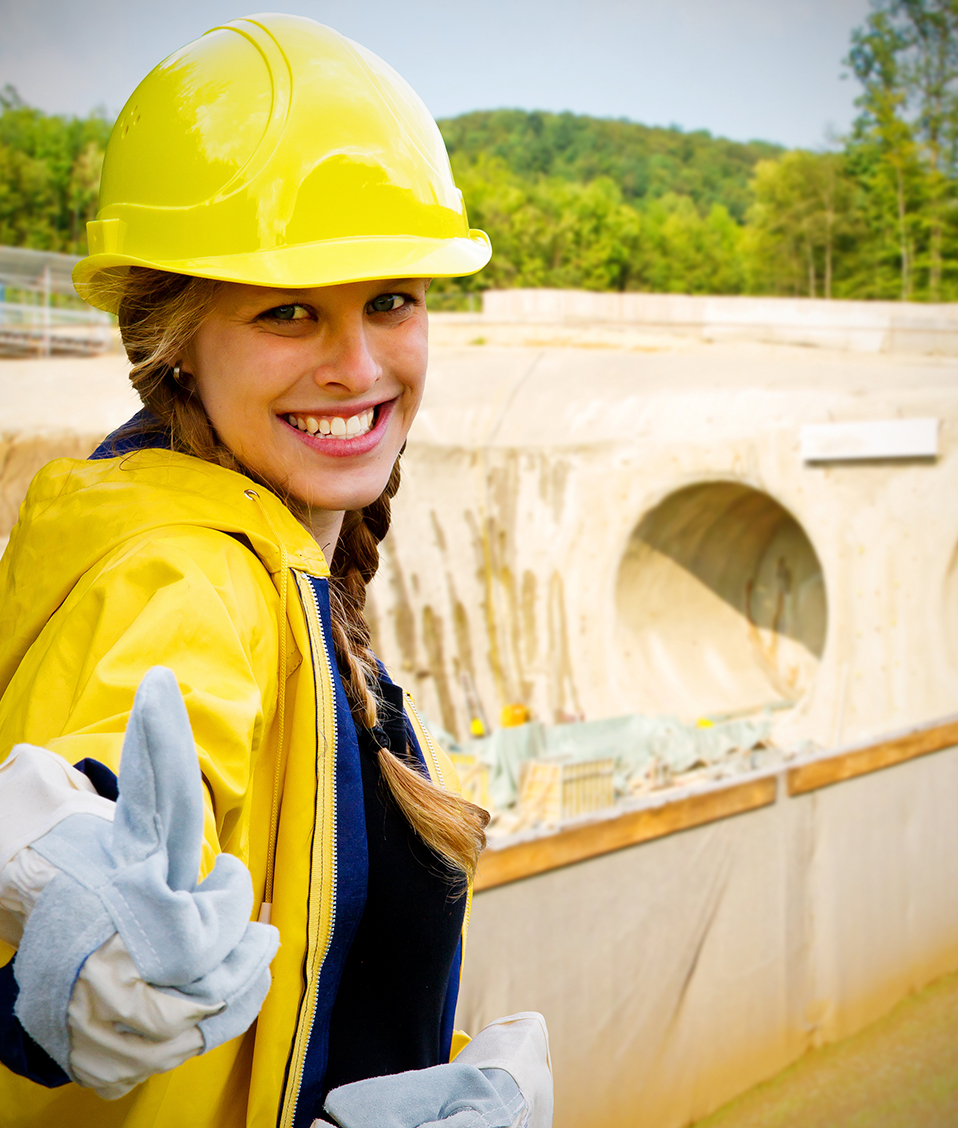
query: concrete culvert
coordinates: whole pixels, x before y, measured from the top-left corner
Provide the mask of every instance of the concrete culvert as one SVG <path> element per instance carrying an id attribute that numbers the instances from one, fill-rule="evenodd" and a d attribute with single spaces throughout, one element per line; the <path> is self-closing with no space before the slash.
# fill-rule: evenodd
<path id="1" fill-rule="evenodd" d="M 623 710 L 675 714 L 687 718 L 747 711 L 796 703 L 811 685 L 823 651 L 827 625 L 827 602 L 821 566 L 810 540 L 793 516 L 769 495 L 737 483 L 709 481 L 674 492 L 645 516 L 631 537 L 619 571 L 617 587 L 617 624 Z"/>

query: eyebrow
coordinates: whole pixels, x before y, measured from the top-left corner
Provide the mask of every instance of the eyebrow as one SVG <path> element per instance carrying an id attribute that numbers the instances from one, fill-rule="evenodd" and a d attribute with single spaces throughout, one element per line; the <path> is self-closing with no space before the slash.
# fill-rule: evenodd
<path id="1" fill-rule="evenodd" d="M 258 303 L 261 300 L 272 300 L 275 296 L 276 298 L 291 297 L 297 297 L 305 295 L 310 292 L 308 289 L 276 289 L 263 287 L 258 296 L 251 296 L 250 300 Z"/>
<path id="2" fill-rule="evenodd" d="M 257 287 L 259 293 L 241 301 L 237 308 L 260 307 L 270 302 L 274 307 L 295 302 L 304 299 L 315 289 L 324 289 L 328 287 L 296 288 L 283 289 L 268 287 Z M 420 280 L 419 276 L 402 278 L 375 280 L 380 281 L 386 286 L 400 287 Z"/>
<path id="3" fill-rule="evenodd" d="M 284 288 L 263 287 L 259 288 L 264 297 L 275 295 L 280 296 L 302 296 L 310 293 L 315 289 L 325 289 L 333 287 L 324 287 Z M 407 277 L 366 281 L 380 281 L 384 284 L 393 285 L 400 285 L 421 280 L 418 276 L 414 277 Z"/>

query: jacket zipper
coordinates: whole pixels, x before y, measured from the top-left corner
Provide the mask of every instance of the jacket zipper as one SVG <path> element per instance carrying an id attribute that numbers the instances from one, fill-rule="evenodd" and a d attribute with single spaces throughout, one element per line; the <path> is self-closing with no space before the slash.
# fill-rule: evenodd
<path id="1" fill-rule="evenodd" d="M 432 739 L 419 714 L 412 698 L 407 692 L 405 695 L 406 702 L 415 717 L 418 727 L 424 738 L 433 763 L 438 781 L 443 790 L 447 790 L 442 772 Z"/>
<path id="2" fill-rule="evenodd" d="M 307 977 L 307 989 L 311 992 L 303 1011 L 294 1043 L 279 1128 L 292 1128 L 296 1116 L 303 1069 L 310 1045 L 321 973 L 330 947 L 335 928 L 337 897 L 337 866 L 336 843 L 337 803 L 335 761 L 338 744 L 338 735 L 331 661 L 322 627 L 320 608 L 309 579 L 292 570 L 303 602 L 312 653 L 317 693 L 317 750 L 324 730 L 332 733 L 331 747 L 327 749 L 328 762 L 331 767 L 332 857 L 332 874 L 330 912 L 323 948 L 318 960 L 307 961 L 310 973 Z M 322 835 L 314 840 L 314 853 L 311 873 L 308 915 L 308 942 L 317 935 L 322 922 Z M 317 777 L 317 824 L 321 826 L 321 810 L 320 781 Z M 320 672 L 323 677 L 323 710 L 319 708 Z M 321 654 L 323 669 L 319 672 L 317 660 Z M 320 858 L 318 866 L 316 860 L 317 842 Z M 325 720 L 329 722 L 328 729 L 320 727 Z"/>

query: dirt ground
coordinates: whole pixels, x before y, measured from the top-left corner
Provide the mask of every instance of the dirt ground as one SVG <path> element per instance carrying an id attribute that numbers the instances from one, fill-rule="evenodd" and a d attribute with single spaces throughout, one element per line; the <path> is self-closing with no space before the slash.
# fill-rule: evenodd
<path id="1" fill-rule="evenodd" d="M 889 1015 L 848 1040 L 812 1052 L 778 1076 L 743 1095 L 698 1124 L 696 1128 L 926 1128 L 955 1128 L 958 1124 L 958 973 L 941 979 L 917 995 L 903 1001 Z"/>

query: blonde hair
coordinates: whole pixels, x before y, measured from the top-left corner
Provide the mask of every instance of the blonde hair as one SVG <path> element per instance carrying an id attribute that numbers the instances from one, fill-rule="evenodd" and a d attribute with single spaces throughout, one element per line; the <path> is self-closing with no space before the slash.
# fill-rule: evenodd
<path id="1" fill-rule="evenodd" d="M 197 394 L 174 379 L 174 368 L 214 304 L 221 284 L 211 280 L 135 267 L 113 273 L 121 335 L 131 365 L 131 384 L 155 420 L 140 425 L 140 431 L 158 430 L 169 436 L 171 448 L 236 471 L 279 494 L 292 512 L 301 520 L 307 515 L 302 504 L 285 495 L 281 484 L 267 482 L 243 464 L 219 439 Z M 400 485 L 399 459 L 381 496 L 369 506 L 346 513 L 331 566 L 330 595 L 333 641 L 355 723 L 373 731 L 377 726 L 379 703 L 374 687 L 378 684 L 378 665 L 371 649 L 369 628 L 365 618 L 366 587 L 379 567 L 379 545 L 389 529 L 391 500 Z M 397 805 L 418 835 L 455 870 L 471 877 L 485 842 L 484 830 L 490 816 L 484 809 L 434 785 L 424 774 L 382 746 L 377 753 L 382 774 Z"/>

